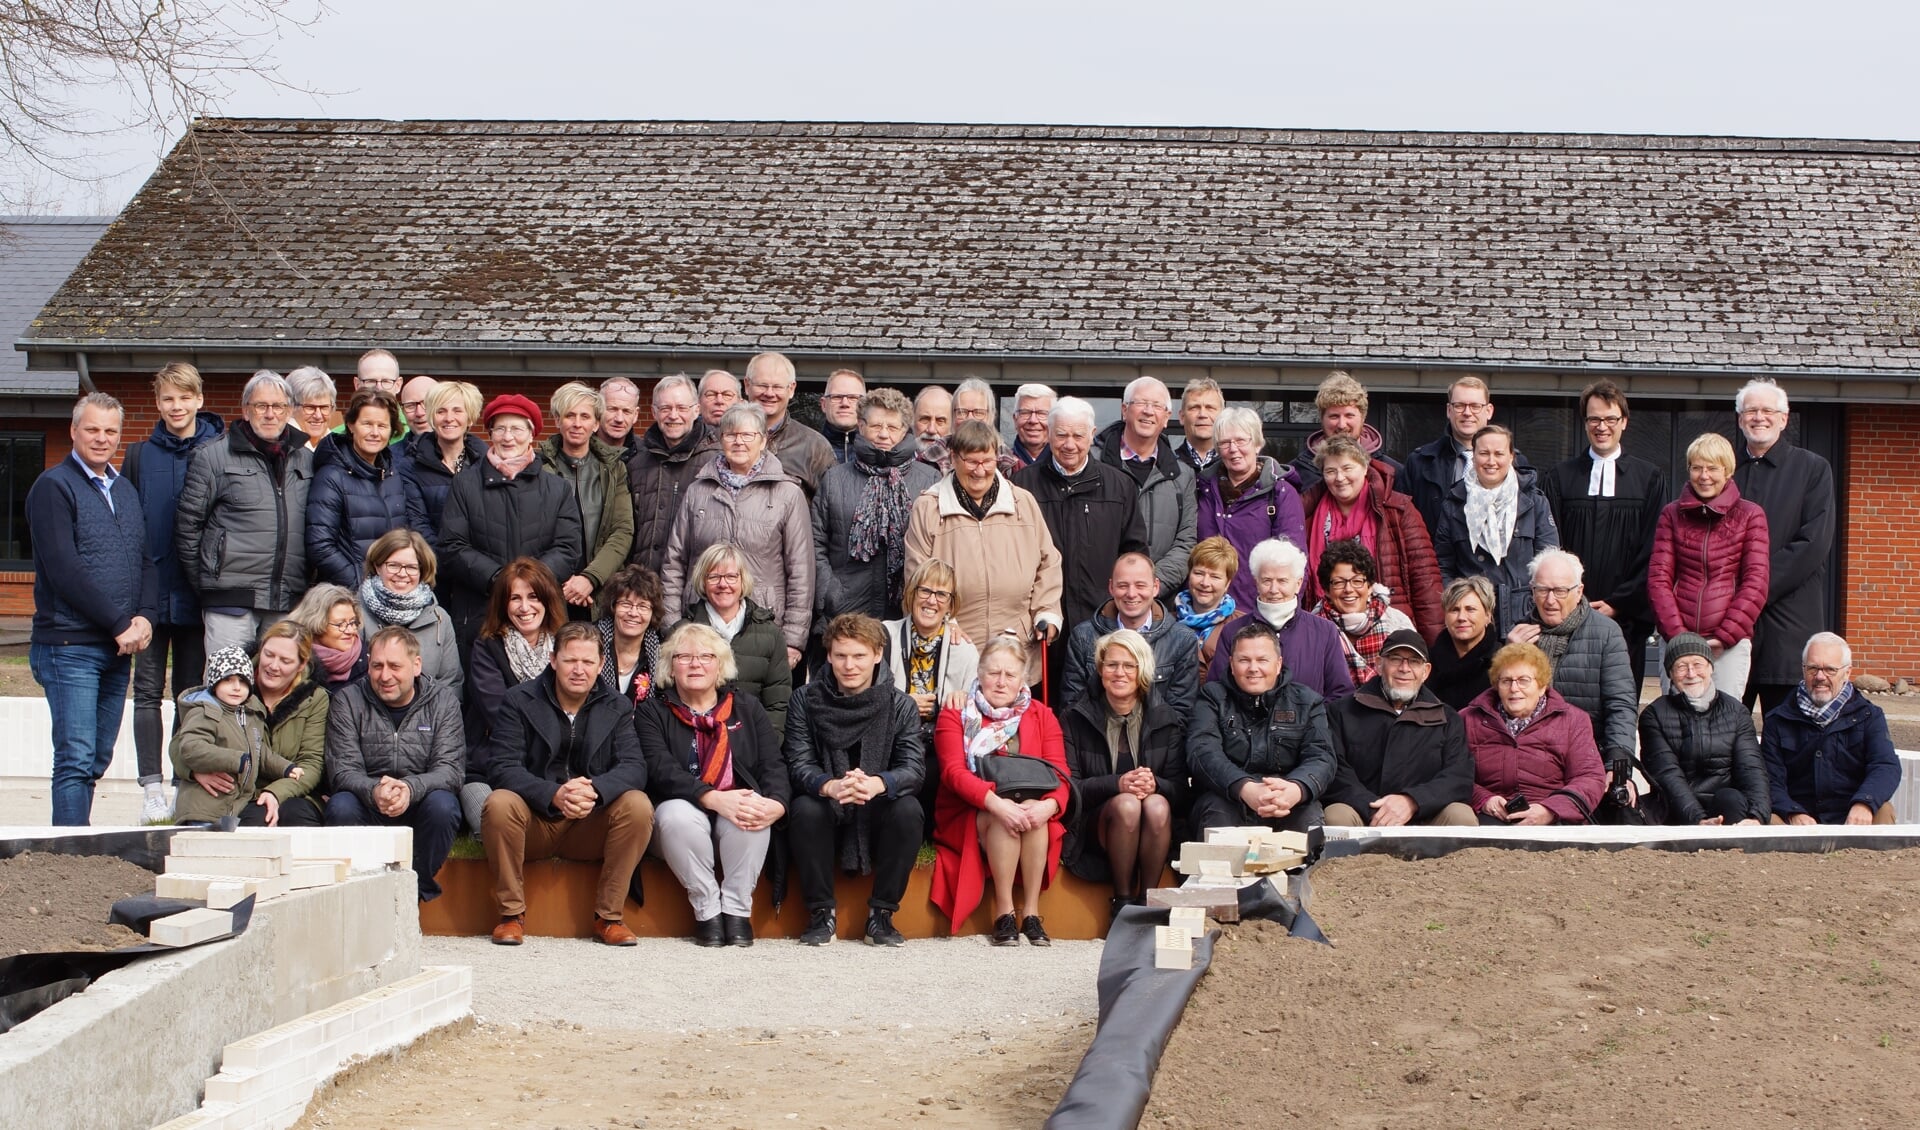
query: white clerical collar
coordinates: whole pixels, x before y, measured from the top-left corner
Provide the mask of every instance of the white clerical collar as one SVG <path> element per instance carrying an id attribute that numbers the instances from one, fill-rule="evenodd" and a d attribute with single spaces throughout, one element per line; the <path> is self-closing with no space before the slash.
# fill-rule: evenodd
<path id="1" fill-rule="evenodd" d="M 1616 466 L 1623 449 L 1616 447 L 1610 455 L 1602 455 L 1590 447 L 1589 455 L 1593 463 L 1590 473 L 1588 497 L 1614 497 L 1616 492 Z"/>

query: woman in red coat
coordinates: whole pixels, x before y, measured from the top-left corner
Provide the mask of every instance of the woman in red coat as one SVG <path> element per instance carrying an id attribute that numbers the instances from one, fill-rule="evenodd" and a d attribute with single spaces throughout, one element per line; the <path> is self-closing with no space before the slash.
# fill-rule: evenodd
<path id="1" fill-rule="evenodd" d="M 934 837 L 936 856 L 930 899 L 956 927 L 975 910 L 991 874 L 995 917 L 991 940 L 994 945 L 1017 945 L 1022 933 L 1033 946 L 1051 945 L 1038 913 L 1038 899 L 1059 865 L 1070 779 L 1062 733 L 1055 717 L 1045 705 L 1032 699 L 1026 684 L 1026 645 L 1010 636 L 996 635 L 981 648 L 977 681 L 961 707 L 943 709 L 934 730 L 942 784 L 936 800 Z M 1001 797 L 975 770 L 983 758 L 1015 754 L 1044 760 L 1057 773 L 1060 787 L 1037 799 L 1015 801 Z M 1016 920 L 1013 891 L 1016 875 L 1023 876 L 1021 914 Z"/>
<path id="2" fill-rule="evenodd" d="M 1373 556 L 1379 570 L 1374 580 L 1390 589 L 1389 605 L 1409 616 L 1424 639 L 1436 639 L 1443 628 L 1442 578 L 1429 530 L 1409 497 L 1392 491 L 1392 467 L 1384 462 L 1370 460 L 1363 448 L 1351 439 L 1336 436 L 1323 443 L 1318 454 L 1324 479 L 1301 496 L 1308 536 L 1304 589 L 1300 595 L 1302 608 L 1312 608 L 1323 594 L 1316 580 L 1321 553 L 1327 543 L 1357 537 Z"/>
<path id="3" fill-rule="evenodd" d="M 1733 478 L 1735 459 L 1731 443 L 1715 432 L 1694 439 L 1687 450 L 1688 484 L 1678 500 L 1665 506 L 1659 517 L 1648 570 L 1648 595 L 1663 640 L 1690 631 L 1706 638 L 1713 653 L 1715 689 L 1739 698 L 1743 695 L 1750 668 L 1754 625 L 1765 606 L 1770 584 L 1770 546 L 1767 516 L 1760 506 L 1742 498 Z"/>
<path id="4" fill-rule="evenodd" d="M 1581 823 L 1597 808 L 1607 781 L 1588 716 L 1551 689 L 1552 666 L 1544 653 L 1532 644 L 1516 643 L 1500 648 L 1490 663 L 1493 686 L 1461 711 L 1475 768 L 1472 803 L 1483 825 L 1525 825 Z M 1508 807 L 1516 796 L 1525 797 L 1526 807 Z"/>

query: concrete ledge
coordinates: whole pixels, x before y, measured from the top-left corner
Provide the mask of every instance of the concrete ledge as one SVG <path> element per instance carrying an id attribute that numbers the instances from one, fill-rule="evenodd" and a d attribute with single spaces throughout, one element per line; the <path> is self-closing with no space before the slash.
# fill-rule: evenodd
<path id="1" fill-rule="evenodd" d="M 1784 841 L 1793 841 L 1798 850 L 1823 851 L 1843 850 L 1851 846 L 1879 849 L 1920 845 L 1920 826 L 1898 824 L 1854 827 L 1833 825 L 1806 827 L 1775 825 L 1708 827 L 1681 825 L 1641 826 L 1588 825 L 1553 825 L 1522 828 L 1476 827 L 1324 828 L 1328 845 L 1341 841 L 1390 844 L 1396 841 L 1457 841 L 1463 846 L 1610 846 L 1671 845 L 1686 850 L 1738 849 L 1743 850 L 1770 850 Z"/>
<path id="2" fill-rule="evenodd" d="M 141 1130 L 198 1108 L 204 1081 L 217 1072 L 225 1045 L 420 972 L 416 879 L 409 871 L 400 870 L 354 876 L 344 883 L 294 893 L 258 908 L 246 933 L 236 939 L 142 960 L 99 979 L 86 990 L 57 1004 L 0 1037 L 0 1126 L 55 1130 Z"/>

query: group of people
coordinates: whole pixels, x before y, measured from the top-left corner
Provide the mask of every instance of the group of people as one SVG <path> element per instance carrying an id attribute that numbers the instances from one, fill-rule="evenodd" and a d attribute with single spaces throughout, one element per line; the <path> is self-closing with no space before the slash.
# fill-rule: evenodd
<path id="1" fill-rule="evenodd" d="M 72 456 L 41 476 L 27 497 L 36 563 L 33 668 L 53 711 L 55 823 L 86 823 L 132 677 L 137 758 L 149 816 L 272 825 L 388 823 L 412 827 L 422 900 L 462 827 L 480 837 L 493 870 L 502 945 L 524 938 L 524 862 L 554 856 L 601 861 L 593 932 L 609 945 L 634 942 L 620 917 L 649 851 L 667 863 L 692 902 L 700 945 L 751 945 L 753 892 L 769 870 L 777 899 L 797 876 L 811 945 L 837 936 L 836 873 L 872 876 L 863 939 L 886 946 L 920 845 L 935 845 L 932 901 L 956 926 L 989 901 L 995 944 L 1048 944 L 1038 900 L 1059 866 L 1112 886 L 1116 910 L 1158 882 L 1176 839 L 1214 826 L 1660 820 L 1701 823 L 1883 820 L 1900 772 L 1879 709 L 1853 691 L 1846 642 L 1816 629 L 1834 510 L 1831 469 L 1785 440 L 1786 394 L 1768 381 L 1748 385 L 1736 404 L 1745 450 L 1712 433 L 1690 445 L 1688 483 L 1669 501 L 1660 470 L 1621 452 L 1628 400 L 1607 381 L 1582 394 L 1589 452 L 1541 473 L 1516 452 L 1478 377 L 1454 382 L 1445 434 L 1397 463 L 1382 455 L 1360 382 L 1334 372 L 1317 393 L 1323 427 L 1289 466 L 1266 455 L 1260 416 L 1198 379 L 1177 405 L 1154 377 L 1127 385 L 1120 420 L 1099 429 L 1091 404 L 1035 384 L 1016 390 L 1011 444 L 984 380 L 907 397 L 841 369 L 825 380 L 818 430 L 792 417 L 797 374 L 784 355 L 653 384 L 646 428 L 633 381 L 562 385 L 547 404 L 423 376 L 404 381 L 390 352 L 362 356 L 344 411 L 324 371 L 256 372 L 231 423 L 206 410 L 199 373 L 175 363 L 156 374 L 154 433 L 121 455 L 122 406 L 97 392 L 75 404 Z M 1655 628 L 1665 641 L 1667 695 L 1639 711 L 1639 646 Z M 161 702 L 177 703 L 166 798 Z M 1767 716 L 1758 732 L 1740 695 L 1758 695 Z"/>

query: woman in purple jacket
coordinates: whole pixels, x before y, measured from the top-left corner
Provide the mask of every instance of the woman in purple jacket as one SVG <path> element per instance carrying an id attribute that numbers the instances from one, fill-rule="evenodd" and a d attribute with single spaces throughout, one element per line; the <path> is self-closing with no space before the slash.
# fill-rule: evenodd
<path id="1" fill-rule="evenodd" d="M 1273 459 L 1262 454 L 1264 431 L 1257 413 L 1240 407 L 1224 410 L 1215 426 L 1217 461 L 1197 480 L 1196 540 L 1222 536 L 1238 551 L 1241 566 L 1228 590 L 1239 607 L 1250 611 L 1257 601 L 1256 584 L 1248 558 L 1255 546 L 1270 539 L 1283 539 L 1300 548 L 1308 541 L 1300 498 L 1283 476 L 1283 468 Z"/>
<path id="2" fill-rule="evenodd" d="M 1299 608 L 1299 595 L 1306 567 L 1305 553 L 1291 542 L 1272 538 L 1252 547 L 1248 571 L 1256 575 L 1256 599 L 1247 612 L 1226 621 L 1219 629 L 1218 644 L 1204 681 L 1219 682 L 1228 677 L 1233 641 L 1247 621 L 1257 618 L 1269 624 L 1277 633 L 1282 661 L 1290 679 L 1330 701 L 1351 696 L 1354 690 L 1344 633 L 1330 622 Z"/>

